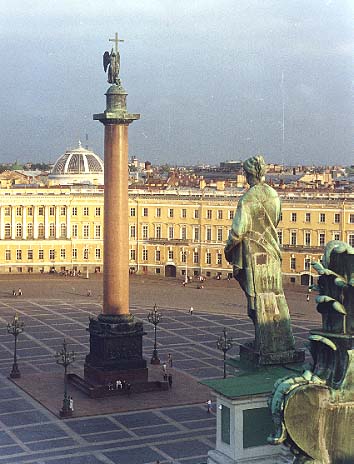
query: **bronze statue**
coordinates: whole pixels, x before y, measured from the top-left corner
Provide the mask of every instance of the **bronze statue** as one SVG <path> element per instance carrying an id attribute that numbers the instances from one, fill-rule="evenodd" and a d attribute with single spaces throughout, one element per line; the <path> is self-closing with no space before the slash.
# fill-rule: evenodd
<path id="1" fill-rule="evenodd" d="M 120 57 L 119 51 L 118 50 L 114 51 L 112 47 L 111 52 L 106 51 L 103 56 L 103 61 L 104 71 L 106 72 L 108 67 L 108 80 L 107 78 L 108 83 L 115 84 L 119 84 Z"/>
<path id="2" fill-rule="evenodd" d="M 228 262 L 233 265 L 233 275 L 239 283 L 247 298 L 248 306 L 248 314 L 255 326 L 255 342 L 241 348 L 240 354 L 248 351 L 251 358 L 261 364 L 274 364 L 294 361 L 297 356 L 303 357 L 303 353 L 296 352 L 290 322 L 288 306 L 283 292 L 281 266 L 281 253 L 276 228 L 280 219 L 281 205 L 277 192 L 265 182 L 266 165 L 263 156 L 256 156 L 246 160 L 243 165 L 250 188 L 239 201 L 225 249 L 225 256 Z"/>

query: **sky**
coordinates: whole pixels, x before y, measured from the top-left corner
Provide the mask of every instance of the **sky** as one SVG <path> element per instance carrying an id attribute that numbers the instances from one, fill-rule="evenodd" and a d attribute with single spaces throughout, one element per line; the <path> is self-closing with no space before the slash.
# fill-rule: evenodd
<path id="1" fill-rule="evenodd" d="M 124 42 L 120 44 L 122 82 L 128 93 L 128 111 L 142 116 L 129 126 L 129 155 L 158 164 L 189 165 L 202 163 L 216 165 L 225 160 L 242 160 L 261 152 L 268 162 L 292 164 L 353 164 L 353 88 L 354 2 L 350 0 L 51 0 L 23 0 L 13 3 L 0 0 L 0 53 L 2 65 L 0 76 L 0 106 L 2 115 L 0 129 L 0 162 L 13 161 L 53 162 L 69 148 L 75 148 L 80 140 L 97 154 L 103 156 L 103 126 L 91 116 L 105 109 L 105 93 L 109 85 L 102 66 L 102 54 L 113 46 L 108 40 L 117 32 Z"/>

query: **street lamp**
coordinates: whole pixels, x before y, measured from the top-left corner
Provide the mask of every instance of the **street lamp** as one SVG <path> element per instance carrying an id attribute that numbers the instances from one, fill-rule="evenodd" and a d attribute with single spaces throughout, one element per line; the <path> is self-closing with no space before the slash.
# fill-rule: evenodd
<path id="1" fill-rule="evenodd" d="M 70 399 L 67 393 L 67 367 L 75 361 L 75 355 L 74 351 L 69 352 L 67 349 L 67 343 L 64 337 L 63 349 L 57 352 L 55 356 L 57 364 L 64 366 L 64 393 L 63 406 L 60 412 L 60 417 L 67 417 L 72 415 L 72 410 L 70 407 Z"/>
<path id="2" fill-rule="evenodd" d="M 157 347 L 157 325 L 161 322 L 162 318 L 161 314 L 157 311 L 157 307 L 156 302 L 155 304 L 152 311 L 148 313 L 148 322 L 154 325 L 154 347 L 153 354 L 151 360 L 151 364 L 155 365 L 159 365 L 160 364 L 160 360 L 158 356 Z"/>
<path id="3" fill-rule="evenodd" d="M 220 336 L 217 341 L 217 348 L 223 352 L 224 372 L 223 376 L 225 380 L 226 377 L 226 362 L 225 364 L 226 358 L 226 353 L 231 349 L 233 345 L 233 341 L 232 338 L 228 338 L 227 335 L 226 328 L 224 328 L 223 331 L 223 335 Z"/>
<path id="4" fill-rule="evenodd" d="M 19 321 L 19 318 L 15 312 L 14 318 L 13 318 L 12 322 L 7 324 L 7 332 L 13 335 L 15 339 L 14 350 L 14 359 L 11 372 L 10 374 L 10 378 L 20 378 L 21 375 L 18 367 L 17 360 L 17 338 L 19 334 L 23 332 L 24 328 L 24 323 Z"/>

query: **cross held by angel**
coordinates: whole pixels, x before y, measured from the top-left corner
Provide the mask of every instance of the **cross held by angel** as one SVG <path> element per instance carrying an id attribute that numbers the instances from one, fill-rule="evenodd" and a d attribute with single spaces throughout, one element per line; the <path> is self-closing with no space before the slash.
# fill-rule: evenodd
<path id="1" fill-rule="evenodd" d="M 119 85 L 120 81 L 119 79 L 120 63 L 120 55 L 118 47 L 118 43 L 125 41 L 118 38 L 118 33 L 115 33 L 115 38 L 108 41 L 115 42 L 115 48 L 111 48 L 111 52 L 105 51 L 103 58 L 103 64 L 104 70 L 106 73 L 108 68 L 108 80 L 107 78 L 108 83 L 115 84 Z"/>

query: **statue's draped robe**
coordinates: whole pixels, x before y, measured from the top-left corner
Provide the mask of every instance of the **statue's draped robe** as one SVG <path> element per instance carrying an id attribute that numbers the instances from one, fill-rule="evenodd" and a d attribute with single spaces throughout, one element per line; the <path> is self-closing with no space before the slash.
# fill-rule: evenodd
<path id="1" fill-rule="evenodd" d="M 289 351 L 294 349 L 294 340 L 291 332 L 289 310 L 283 293 L 281 267 L 281 255 L 276 228 L 280 219 L 281 207 L 280 200 L 275 190 L 266 184 L 260 183 L 250 188 L 240 199 L 233 221 L 225 251 L 226 259 L 233 265 L 234 275 L 247 297 L 248 303 L 248 313 L 255 325 L 255 349 L 269 353 L 280 350 Z"/>

